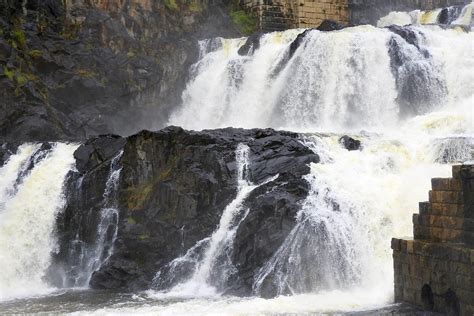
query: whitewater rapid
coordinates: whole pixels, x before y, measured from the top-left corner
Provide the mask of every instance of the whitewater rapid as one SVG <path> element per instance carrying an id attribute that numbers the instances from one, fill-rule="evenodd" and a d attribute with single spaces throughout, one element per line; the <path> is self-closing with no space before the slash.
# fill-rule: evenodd
<path id="1" fill-rule="evenodd" d="M 210 314 L 272 313 L 340 312 L 376 308 L 393 302 L 393 266 L 389 244 L 392 237 L 412 236 L 412 214 L 417 212 L 418 202 L 427 200 L 431 177 L 450 177 L 450 164 L 472 161 L 474 154 L 474 35 L 458 28 L 444 29 L 437 26 L 409 26 L 417 41 L 417 47 L 389 29 L 361 26 L 334 32 L 310 31 L 290 58 L 290 45 L 302 31 L 296 30 L 262 35 L 259 48 L 242 57 L 238 52 L 246 39 L 219 39 L 220 44 L 204 42 L 201 60 L 195 65 L 193 76 L 183 94 L 183 106 L 171 116 L 169 123 L 195 129 L 226 127 L 271 127 L 302 132 L 301 140 L 321 156 L 321 163 L 313 164 L 307 179 L 311 186 L 311 192 L 298 215 L 298 223 L 277 252 L 261 269 L 254 283 L 254 291 L 257 296 L 261 285 L 268 276 L 282 296 L 270 300 L 222 298 L 210 303 L 198 298 L 161 308 L 155 307 L 143 311 L 159 311 L 165 314 L 194 312 Z M 339 136 L 347 133 L 361 141 L 363 148 L 358 151 L 348 151 L 339 144 Z M 404 59 L 400 66 L 394 63 L 394 55 Z"/>
<path id="2" fill-rule="evenodd" d="M 202 41 L 200 59 L 192 68 L 191 78 L 182 96 L 183 104 L 170 117 L 169 124 L 198 130 L 231 126 L 248 128 L 269 127 L 300 132 L 300 140 L 320 156 L 320 163 L 311 165 L 309 174 L 305 176 L 311 189 L 298 214 L 296 226 L 272 257 L 261 268 L 253 283 L 254 297 L 239 298 L 222 295 L 220 285 L 232 272 L 231 262 L 225 260 L 239 223 L 247 215 L 243 202 L 257 185 L 249 182 L 244 175 L 247 165 L 251 163 L 246 146 L 239 146 L 236 155 L 238 170 L 237 196 L 224 210 L 219 225 L 211 235 L 199 242 L 184 255 L 171 262 L 166 275 L 158 271 L 154 282 L 170 281 L 171 287 L 164 291 L 151 290 L 136 294 L 127 301 L 87 310 L 91 314 L 131 313 L 173 315 L 182 314 L 233 315 L 240 314 L 263 315 L 271 313 L 320 313 L 365 310 L 393 304 L 393 273 L 390 243 L 392 237 L 412 236 L 412 214 L 417 212 L 418 202 L 427 200 L 431 177 L 450 177 L 451 164 L 472 161 L 474 156 L 474 35 L 459 28 L 445 29 L 431 25 L 405 27 L 410 36 L 402 36 L 400 29 L 362 26 L 331 32 L 296 30 L 263 34 L 257 47 L 242 56 L 238 51 L 248 39 L 217 39 Z M 74 145 L 56 144 L 51 152 L 40 159 L 29 172 L 24 165 L 39 150 L 39 145 L 23 145 L 0 170 L 0 263 L 9 267 L 0 277 L 0 300 L 30 294 L 29 289 L 49 290 L 43 279 L 56 238 L 52 233 L 54 218 L 64 204 L 62 184 L 73 163 Z M 100 241 L 106 228 L 117 224 L 118 216 L 114 194 L 121 169 L 112 162 L 104 196 L 102 219 L 96 238 Z M 92 254 L 78 264 L 82 272 L 74 282 L 76 286 L 86 285 L 88 278 L 113 251 L 113 240 L 93 245 Z M 346 133 L 362 142 L 361 150 L 349 151 L 341 146 L 338 139 Z M 258 298 L 263 282 L 271 282 L 278 290 L 279 297 L 271 299 Z M 178 276 L 180 264 L 191 264 L 194 268 L 192 275 Z M 291 47 L 300 34 L 299 47 Z M 21 255 L 11 257 L 12 248 Z M 34 251 L 26 251 L 35 243 Z M 204 249 L 202 257 L 196 255 Z"/>
<path id="3" fill-rule="evenodd" d="M 56 238 L 54 231 L 56 215 L 60 212 L 66 201 L 65 197 L 62 193 L 65 177 L 74 164 L 73 152 L 78 146 L 69 144 L 55 143 L 50 150 L 41 150 L 40 145 L 28 144 L 20 146 L 17 154 L 12 157 L 0 171 L 0 266 L 2 270 L 0 277 L 0 300 L 38 294 L 51 291 L 50 287 L 44 280 L 51 258 L 51 252 L 56 246 Z"/>

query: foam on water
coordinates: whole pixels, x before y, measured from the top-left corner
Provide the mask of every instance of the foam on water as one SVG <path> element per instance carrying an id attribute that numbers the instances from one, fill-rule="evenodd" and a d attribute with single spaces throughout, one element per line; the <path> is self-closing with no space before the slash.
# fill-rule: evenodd
<path id="1" fill-rule="evenodd" d="M 65 202 L 65 198 L 62 194 L 63 184 L 66 175 L 74 163 L 73 152 L 77 146 L 59 143 L 54 145 L 53 149 L 26 174 L 19 185 L 16 192 L 12 195 L 6 194 L 2 195 L 3 208 L 0 214 L 0 265 L 2 269 L 0 276 L 0 301 L 15 297 L 27 296 L 51 290 L 43 279 L 50 262 L 50 255 L 55 246 L 54 226 L 56 215 L 61 209 Z M 2 173 L 13 175 L 15 170 L 19 172 L 18 162 L 34 152 L 35 145 L 27 145 L 20 148 L 18 154 L 14 155 L 1 170 Z M 14 176 L 9 176 L 1 179 L 10 183 Z"/>

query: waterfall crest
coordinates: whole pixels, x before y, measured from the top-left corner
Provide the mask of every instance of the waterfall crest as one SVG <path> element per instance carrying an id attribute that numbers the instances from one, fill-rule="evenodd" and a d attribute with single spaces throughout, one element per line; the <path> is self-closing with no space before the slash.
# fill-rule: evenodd
<path id="1" fill-rule="evenodd" d="M 333 32 L 327 32 L 294 30 L 264 34 L 260 39 L 259 48 L 246 55 L 240 55 L 239 50 L 246 41 L 242 39 L 229 40 L 219 39 L 220 45 L 215 45 L 215 40 L 201 43 L 201 59 L 194 67 L 193 76 L 183 94 L 183 105 L 170 116 L 169 124 L 197 130 L 230 126 L 247 128 L 268 127 L 308 132 L 323 131 L 371 130 L 396 126 L 408 117 L 425 114 L 443 108 L 452 108 L 469 98 L 473 87 L 472 68 L 473 52 L 469 44 L 474 40 L 472 32 L 468 33 L 458 30 L 444 30 L 436 26 L 416 26 L 382 29 L 369 26 L 360 26 Z"/>

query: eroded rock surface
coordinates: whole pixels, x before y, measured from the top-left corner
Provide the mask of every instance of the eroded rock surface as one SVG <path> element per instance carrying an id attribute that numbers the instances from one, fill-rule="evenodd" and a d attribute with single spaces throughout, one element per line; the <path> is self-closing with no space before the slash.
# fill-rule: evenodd
<path id="1" fill-rule="evenodd" d="M 228 16 L 230 6 L 228 1 L 161 1 L 139 0 L 115 1 L 52 1 L 48 0 L 30 1 L 7 0 L 0 3 L 0 143 L 12 142 L 68 140 L 83 140 L 92 136 L 110 133 L 124 135 L 129 135 L 143 129 L 157 129 L 163 127 L 172 108 L 179 104 L 181 93 L 187 78 L 189 66 L 198 59 L 198 39 L 220 36 L 235 37 L 240 35 Z"/>
<path id="2" fill-rule="evenodd" d="M 295 224 L 295 216 L 308 192 L 308 184 L 302 177 L 309 172 L 309 164 L 320 161 L 318 156 L 300 142 L 298 134 L 271 130 L 247 130 L 231 128 L 198 132 L 186 131 L 177 127 L 170 127 L 157 132 L 144 131 L 124 139 L 105 136 L 94 139 L 79 148 L 76 153 L 80 167 L 80 175 L 71 175 L 71 179 L 82 177 L 82 197 L 69 200 L 64 214 L 59 218 L 59 229 L 62 248 L 56 258 L 56 265 L 67 264 L 67 252 L 70 245 L 72 223 L 83 228 L 81 235 L 86 243 L 93 239 L 94 230 L 88 231 L 97 221 L 92 214 L 96 214 L 101 200 L 111 159 L 103 161 L 96 157 L 114 157 L 113 151 L 123 150 L 120 162 L 122 167 L 118 193 L 119 217 L 118 232 L 113 254 L 98 271 L 93 274 L 90 285 L 95 288 L 133 290 L 149 288 L 156 273 L 174 259 L 182 255 L 199 241 L 211 235 L 216 228 L 225 207 L 235 198 L 237 191 L 236 149 L 239 144 L 247 144 L 250 148 L 248 175 L 250 181 L 258 185 L 276 176 L 273 180 L 255 189 L 245 201 L 245 207 L 249 208 L 249 213 L 238 229 L 234 243 L 233 263 L 238 271 L 223 291 L 244 296 L 251 293 L 251 280 L 261 264 L 267 260 L 283 241 Z"/>

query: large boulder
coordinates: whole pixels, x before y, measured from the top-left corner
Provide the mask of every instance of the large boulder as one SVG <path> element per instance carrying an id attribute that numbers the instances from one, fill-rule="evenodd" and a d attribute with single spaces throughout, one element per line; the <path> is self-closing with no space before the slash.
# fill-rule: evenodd
<path id="1" fill-rule="evenodd" d="M 65 232 L 75 226 L 79 226 L 85 243 L 91 243 L 97 229 L 89 228 L 97 224 L 97 211 L 102 204 L 104 186 L 110 173 L 110 158 L 98 164 L 97 153 L 110 152 L 108 158 L 123 147 L 120 165 L 122 169 L 117 191 L 117 202 L 119 212 L 118 231 L 112 256 L 93 274 L 89 284 L 94 288 L 103 289 L 137 290 L 149 288 L 157 272 L 164 271 L 172 260 L 184 254 L 199 241 L 211 235 L 217 227 L 224 209 L 237 195 L 237 175 L 236 150 L 240 143 L 249 146 L 249 161 L 247 177 L 253 184 L 263 184 L 249 194 L 244 205 L 249 208 L 249 213 L 238 228 L 233 246 L 235 250 L 232 260 L 238 271 L 224 286 L 228 293 L 246 295 L 251 294 L 251 281 L 261 263 L 269 259 L 295 225 L 295 217 L 309 189 L 303 176 L 309 172 L 308 164 L 320 161 L 318 156 L 300 142 L 298 134 L 271 130 L 247 130 L 231 128 L 198 132 L 186 131 L 177 127 L 170 127 L 157 132 L 144 131 L 125 139 L 123 144 L 120 137 L 112 141 L 110 136 L 97 137 L 82 146 L 76 151 L 81 173 L 70 179 L 70 188 L 76 188 L 80 177 L 81 195 L 79 199 L 68 199 L 65 215 L 60 217 L 61 249 L 56 257 L 56 265 L 67 271 L 66 250 L 70 248 L 72 234 Z M 77 201 L 86 198 L 86 194 L 89 199 L 84 206 Z M 190 274 L 185 267 L 181 276 Z"/>

